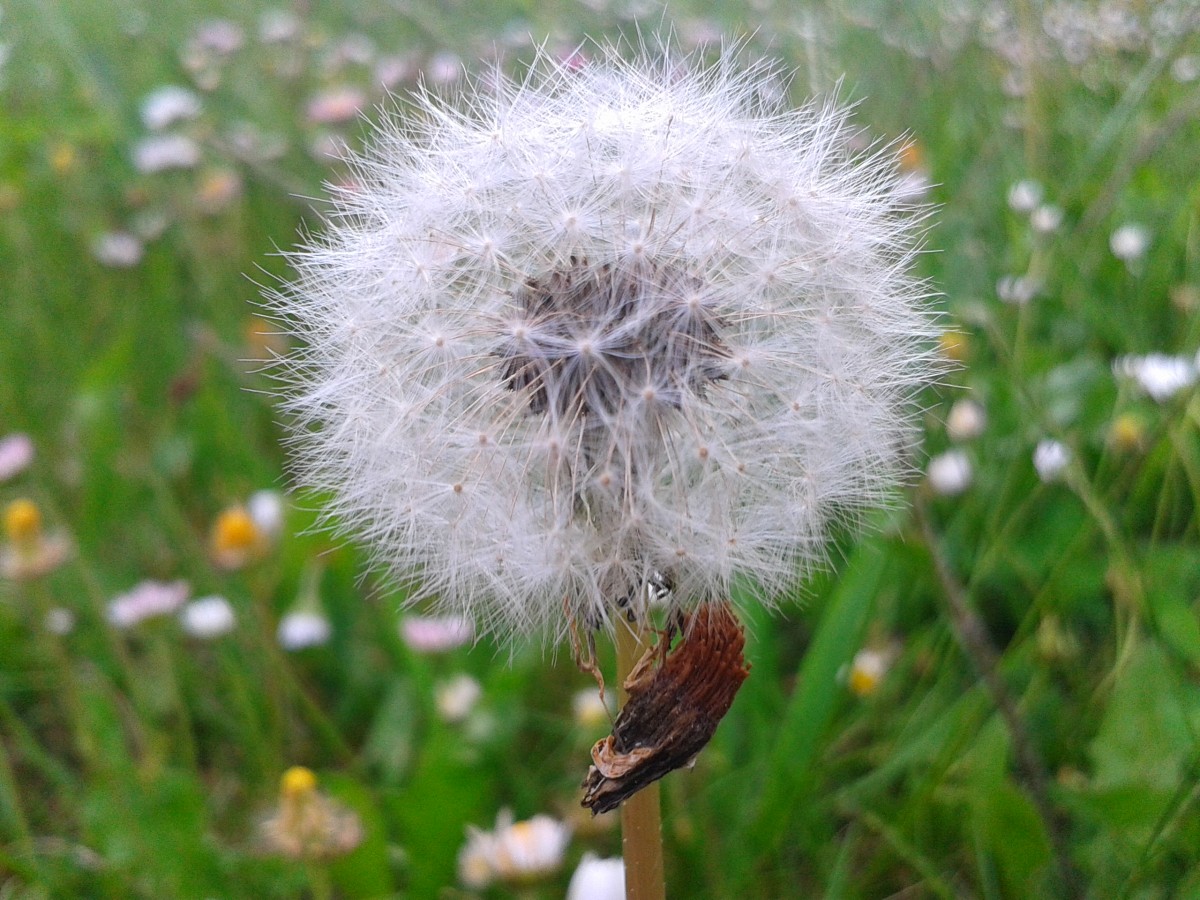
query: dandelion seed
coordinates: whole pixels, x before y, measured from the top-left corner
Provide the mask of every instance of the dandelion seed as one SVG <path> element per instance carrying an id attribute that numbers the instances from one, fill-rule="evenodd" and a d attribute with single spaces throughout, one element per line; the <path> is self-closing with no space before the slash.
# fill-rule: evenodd
<path id="1" fill-rule="evenodd" d="M 214 595 L 201 598 L 187 604 L 180 613 L 180 620 L 184 632 L 192 637 L 203 640 L 209 640 L 226 634 L 233 630 L 236 623 L 236 618 L 233 608 L 226 598 Z"/>
<path id="2" fill-rule="evenodd" d="M 13 433 L 0 439 L 0 482 L 11 480 L 30 466 L 33 460 L 35 452 L 33 441 L 26 433 Z"/>
<path id="3" fill-rule="evenodd" d="M 259 827 L 260 838 L 268 851 L 296 860 L 329 860 L 348 854 L 361 844 L 364 836 L 360 819 L 355 812 L 330 799 L 317 790 L 316 776 L 309 769 L 297 766 L 287 770 L 281 778 L 280 798 L 277 810 L 263 820 Z"/>
<path id="4" fill-rule="evenodd" d="M 337 496 L 334 510 L 373 539 L 381 560 L 403 574 L 420 565 L 420 594 L 501 634 L 545 630 L 561 638 L 570 620 L 612 624 L 618 597 L 633 596 L 635 618 L 646 614 L 644 586 L 656 571 L 670 576 L 680 605 L 723 602 L 736 578 L 757 585 L 764 601 L 782 596 L 819 560 L 830 524 L 854 520 L 907 473 L 915 434 L 909 398 L 938 372 L 928 287 L 907 274 L 917 250 L 922 212 L 905 199 L 892 150 L 855 156 L 846 112 L 829 103 L 788 111 L 770 66 L 742 67 L 728 54 L 711 70 L 673 59 L 626 61 L 603 49 L 595 59 L 565 64 L 544 51 L 521 83 L 491 75 L 444 100 L 424 91 L 411 124 L 388 123 L 355 167 L 355 189 L 340 192 L 324 238 L 293 256 L 299 279 L 273 298 L 304 344 L 283 366 L 297 427 L 295 457 L 302 479 Z"/>
<path id="5" fill-rule="evenodd" d="M 1061 478 L 1071 460 L 1072 455 L 1070 449 L 1060 442 L 1055 440 L 1048 439 L 1038 442 L 1033 455 L 1033 464 L 1038 476 L 1043 483 L 1053 483 Z"/>
<path id="6" fill-rule="evenodd" d="M 624 861 L 620 858 L 600 858 L 589 852 L 584 854 L 569 883 L 566 900 L 622 900 L 626 897 Z"/>
<path id="7" fill-rule="evenodd" d="M 185 581 L 163 582 L 146 580 L 110 601 L 107 610 L 107 618 L 110 624 L 121 630 L 127 630 L 149 619 L 176 613 L 188 598 L 189 586 Z"/>
<path id="8" fill-rule="evenodd" d="M 973 469 L 967 454 L 960 450 L 950 450 L 931 459 L 927 469 L 927 477 L 931 488 L 939 495 L 954 496 L 965 492 L 970 486 L 973 480 Z"/>

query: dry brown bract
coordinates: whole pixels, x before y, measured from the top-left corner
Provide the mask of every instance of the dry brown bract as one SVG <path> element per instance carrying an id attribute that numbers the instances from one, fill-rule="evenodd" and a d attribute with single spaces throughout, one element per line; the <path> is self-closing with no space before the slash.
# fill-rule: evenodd
<path id="1" fill-rule="evenodd" d="M 690 764 L 709 741 L 750 671 L 743 654 L 745 634 L 727 603 L 706 605 L 684 617 L 682 635 L 674 650 L 670 649 L 671 630 L 661 635 L 658 645 L 647 651 L 625 682 L 629 698 L 615 721 L 612 734 L 596 743 L 592 750 L 593 763 L 583 783 L 585 793 L 581 804 L 597 814 L 616 808 L 625 799 L 671 771 Z"/>

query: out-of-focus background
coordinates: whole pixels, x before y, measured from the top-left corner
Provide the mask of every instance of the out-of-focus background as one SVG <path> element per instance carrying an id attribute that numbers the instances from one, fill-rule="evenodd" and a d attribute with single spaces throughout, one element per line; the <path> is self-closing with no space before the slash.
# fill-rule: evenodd
<path id="1" fill-rule="evenodd" d="M 444 89 L 493 62 L 515 71 L 536 42 L 565 57 L 592 52 L 583 39 L 661 30 L 665 14 L 641 0 L 302 3 L 9 0 L 0 5 L 0 888 L 0 897 L 561 897 L 581 859 L 619 854 L 617 829 L 580 811 L 578 783 L 609 717 L 566 648 L 499 648 L 459 624 L 410 611 L 352 543 L 311 529 L 321 497 L 288 494 L 281 427 L 260 362 L 287 348 L 259 305 L 260 288 L 288 275 L 278 251 L 318 224 L 324 183 L 347 178 L 341 148 L 360 146 L 381 106 L 400 109 L 419 78 Z M 925 400 L 925 450 L 904 507 L 833 547 L 831 568 L 777 614 L 749 610 L 751 677 L 697 766 L 663 782 L 667 872 L 671 897 L 1005 897 L 1065 894 L 1144 898 L 1200 896 L 1200 358 L 1200 10 L 1193 1 L 751 3 L 670 4 L 678 47 L 703 54 L 731 35 L 794 71 L 793 101 L 836 92 L 870 136 L 895 145 L 913 194 L 939 206 L 920 268 L 945 294 L 942 351 L 960 366 Z"/>

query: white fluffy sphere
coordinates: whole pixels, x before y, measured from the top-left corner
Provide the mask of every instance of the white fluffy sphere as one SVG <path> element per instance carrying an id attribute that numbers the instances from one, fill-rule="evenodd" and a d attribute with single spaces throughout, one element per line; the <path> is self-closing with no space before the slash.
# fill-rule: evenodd
<path id="1" fill-rule="evenodd" d="M 354 162 L 355 185 L 337 191 L 324 235 L 290 256 L 299 276 L 273 299 L 302 346 L 282 367 L 296 424 L 295 459 L 302 480 L 337 497 L 331 513 L 374 544 L 380 559 L 445 605 L 500 633 L 546 629 L 561 636 L 569 619 L 608 624 L 619 596 L 643 612 L 649 580 L 665 575 L 680 603 L 725 600 L 735 578 L 745 578 L 767 600 L 792 587 L 822 552 L 829 524 L 882 501 L 909 464 L 912 392 L 936 374 L 927 286 L 909 274 L 924 212 L 907 201 L 894 168 L 894 148 L 855 156 L 846 112 L 829 102 L 788 110 L 771 66 L 742 66 L 728 53 L 711 67 L 647 53 L 631 62 L 605 49 L 583 64 L 562 64 L 543 54 L 520 82 L 492 75 L 445 98 L 422 92 L 413 111 L 383 124 L 372 149 Z"/>

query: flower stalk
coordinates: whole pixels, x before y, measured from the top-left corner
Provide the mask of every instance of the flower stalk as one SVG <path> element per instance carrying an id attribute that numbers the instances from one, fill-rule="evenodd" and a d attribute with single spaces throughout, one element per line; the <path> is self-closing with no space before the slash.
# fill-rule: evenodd
<path id="1" fill-rule="evenodd" d="M 665 890 L 661 821 L 660 785 L 656 782 L 627 798 L 621 807 L 622 849 L 625 865 L 626 900 L 664 900 Z M 625 682 L 649 646 L 649 634 L 646 628 L 635 625 L 617 625 L 616 633 L 618 697 L 621 705 L 625 705 L 629 697 Z"/>

